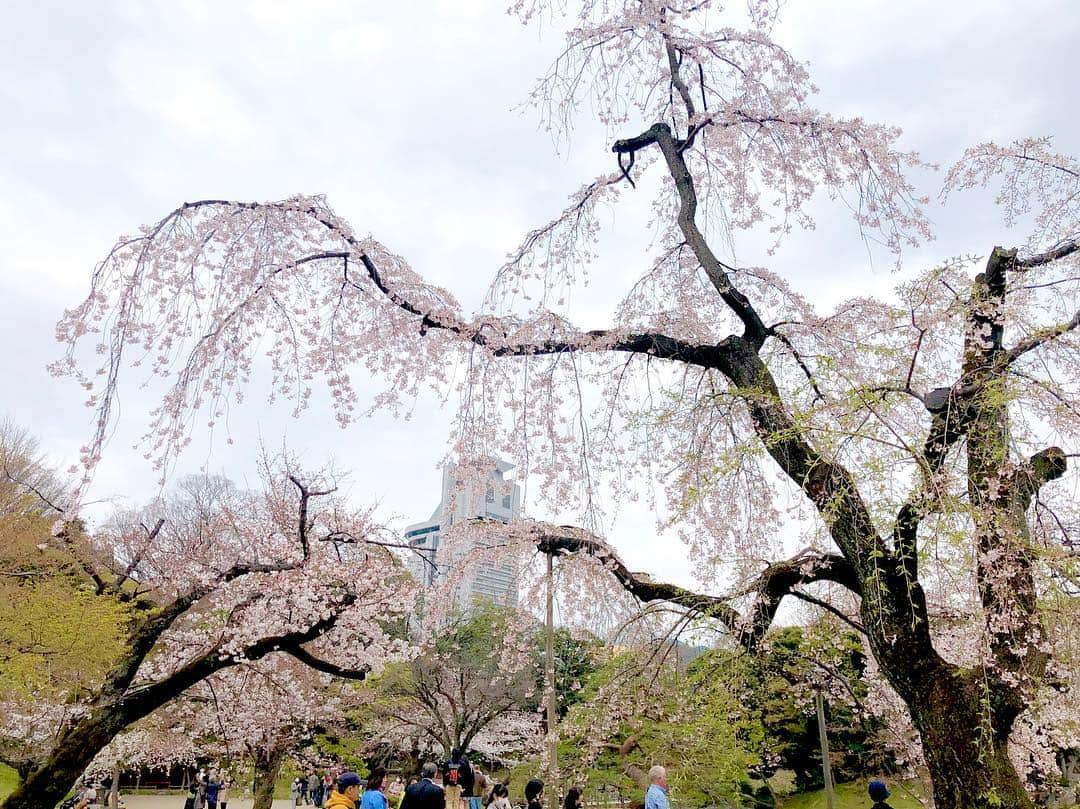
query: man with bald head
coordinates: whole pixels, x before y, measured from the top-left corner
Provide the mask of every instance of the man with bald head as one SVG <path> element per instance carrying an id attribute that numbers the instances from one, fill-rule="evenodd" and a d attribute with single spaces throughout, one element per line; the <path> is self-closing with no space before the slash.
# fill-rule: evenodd
<path id="1" fill-rule="evenodd" d="M 662 765 L 654 765 L 648 772 L 650 784 L 645 796 L 645 809 L 670 809 L 667 791 L 668 786 L 666 770 Z"/>

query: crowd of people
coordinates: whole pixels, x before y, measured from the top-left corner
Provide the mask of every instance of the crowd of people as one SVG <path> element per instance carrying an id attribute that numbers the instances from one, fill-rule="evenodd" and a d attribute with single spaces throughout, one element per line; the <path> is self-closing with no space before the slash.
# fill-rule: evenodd
<path id="1" fill-rule="evenodd" d="M 329 773 L 325 773 L 321 776 L 310 770 L 306 775 L 302 775 L 294 779 L 290 787 L 290 799 L 294 806 L 309 805 L 322 808 L 332 794 L 335 783 L 335 777 Z"/>
<path id="2" fill-rule="evenodd" d="M 424 763 L 419 777 L 411 778 L 407 785 L 398 776 L 388 783 L 386 771 L 377 769 L 365 780 L 353 771 L 339 775 L 308 773 L 294 779 L 290 787 L 290 802 L 295 807 L 308 805 L 325 809 L 513 809 L 507 783 L 494 780 L 486 775 L 456 748 L 441 767 L 433 762 Z M 213 769 L 196 773 L 189 786 L 183 809 L 227 809 L 232 782 Z M 655 765 L 648 771 L 649 785 L 644 796 L 644 809 L 669 809 L 667 771 L 662 765 Z M 94 809 L 100 805 L 105 791 L 94 784 L 85 784 L 60 809 Z M 544 783 L 535 778 L 528 781 L 524 789 L 525 809 L 544 809 Z M 891 794 L 881 779 L 870 780 L 868 791 L 874 809 L 892 809 L 886 801 Z M 574 786 L 561 798 L 561 809 L 585 809 L 582 788 Z"/>
<path id="3" fill-rule="evenodd" d="M 202 770 L 198 771 L 189 786 L 187 796 L 185 800 L 184 809 L 227 809 L 228 800 L 231 783 L 227 778 L 218 775 L 217 769 L 210 769 L 208 773 Z"/>
<path id="4" fill-rule="evenodd" d="M 433 762 L 423 764 L 420 776 L 412 779 L 402 788 L 402 779 L 396 778 L 388 784 L 386 772 L 375 770 L 366 781 L 355 773 L 345 773 L 337 778 L 335 788 L 325 803 L 324 809 L 512 809 L 508 784 L 488 777 L 456 748 L 441 768 Z M 646 809 L 668 809 L 666 773 L 663 767 L 656 766 L 649 772 L 652 783 L 646 801 Z M 527 809 L 544 809 L 544 783 L 538 779 L 532 779 L 525 785 L 524 794 Z M 562 799 L 562 809 L 585 809 L 582 788 L 574 786 L 570 788 Z"/>
<path id="5" fill-rule="evenodd" d="M 512 809 L 508 785 L 488 778 L 458 750 L 454 750 L 450 758 L 441 768 L 433 762 L 424 763 L 419 778 L 412 778 L 402 793 L 400 777 L 387 785 L 385 772 L 377 769 L 366 780 L 351 772 L 340 775 L 325 804 L 325 809 Z M 662 765 L 655 765 L 648 772 L 649 785 L 644 796 L 644 809 L 669 809 L 667 771 Z M 544 783 L 539 779 L 532 779 L 524 786 L 525 809 L 544 809 Z M 881 779 L 873 779 L 868 790 L 874 809 L 891 809 L 886 800 L 891 794 Z M 561 809 L 585 809 L 582 788 L 570 787 L 561 800 Z"/>

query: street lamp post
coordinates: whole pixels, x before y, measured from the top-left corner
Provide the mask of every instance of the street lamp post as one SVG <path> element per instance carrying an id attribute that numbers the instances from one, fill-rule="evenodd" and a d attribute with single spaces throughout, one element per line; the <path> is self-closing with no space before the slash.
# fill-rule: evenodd
<path id="1" fill-rule="evenodd" d="M 558 809 L 558 770 L 557 761 L 558 723 L 556 706 L 553 625 L 554 612 L 553 607 L 554 590 L 553 575 L 553 564 L 554 554 L 549 552 L 546 556 L 546 617 L 545 640 L 545 694 L 547 729 L 548 782 L 547 789 L 549 809 Z"/>

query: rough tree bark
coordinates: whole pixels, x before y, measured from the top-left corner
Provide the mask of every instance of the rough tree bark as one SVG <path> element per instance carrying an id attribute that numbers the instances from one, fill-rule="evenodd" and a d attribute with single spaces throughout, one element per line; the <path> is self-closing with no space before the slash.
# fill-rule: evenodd
<path id="1" fill-rule="evenodd" d="M 275 785 L 279 775 L 286 756 L 286 750 L 284 745 L 279 745 L 268 749 L 259 749 L 255 751 L 253 758 L 255 771 L 253 785 L 254 809 L 271 809 Z"/>

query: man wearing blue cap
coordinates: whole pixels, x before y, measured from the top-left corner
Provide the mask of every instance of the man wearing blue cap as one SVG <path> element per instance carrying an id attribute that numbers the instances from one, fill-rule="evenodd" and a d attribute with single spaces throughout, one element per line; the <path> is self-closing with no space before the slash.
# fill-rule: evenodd
<path id="1" fill-rule="evenodd" d="M 360 794 L 360 787 L 363 781 L 355 772 L 346 772 L 339 776 L 336 782 L 335 788 L 325 804 L 325 809 L 357 809 L 357 804 Z"/>
<path id="2" fill-rule="evenodd" d="M 872 809 L 893 809 L 886 801 L 891 794 L 883 780 L 878 779 L 874 779 L 869 782 L 868 790 L 869 796 L 874 802 Z"/>

